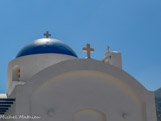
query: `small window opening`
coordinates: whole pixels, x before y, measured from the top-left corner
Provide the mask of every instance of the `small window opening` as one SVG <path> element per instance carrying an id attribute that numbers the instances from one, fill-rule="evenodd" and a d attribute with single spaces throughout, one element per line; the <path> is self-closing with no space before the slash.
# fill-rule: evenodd
<path id="1" fill-rule="evenodd" d="M 20 81 L 20 66 L 17 65 L 13 67 L 12 74 L 12 80 L 15 81 Z"/>

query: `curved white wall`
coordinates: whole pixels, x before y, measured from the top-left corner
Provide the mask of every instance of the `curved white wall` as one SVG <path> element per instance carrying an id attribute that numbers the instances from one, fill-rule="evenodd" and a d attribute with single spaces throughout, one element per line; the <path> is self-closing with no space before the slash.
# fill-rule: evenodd
<path id="1" fill-rule="evenodd" d="M 127 120 L 132 121 L 156 121 L 155 104 L 154 97 L 154 93 L 146 90 L 140 83 L 128 74 L 122 70 L 108 64 L 90 59 L 76 59 L 72 60 L 67 60 L 51 66 L 45 69 L 38 73 L 29 80 L 25 85 L 21 86 L 16 86 L 16 103 L 17 105 L 16 110 L 16 114 L 36 115 L 40 115 L 42 117 L 38 121 L 58 120 L 63 121 L 61 120 L 79 121 L 80 119 L 89 121 L 92 120 L 103 120 L 112 121 L 116 120 L 121 121 Z M 90 109 L 90 113 L 77 113 L 83 110 L 86 112 Z M 94 110 L 98 111 L 98 116 L 96 117 L 92 115 L 95 114 Z M 85 117 L 87 116 L 91 119 Z M 101 116 L 103 118 L 98 118 Z"/>
<path id="2" fill-rule="evenodd" d="M 63 120 L 74 121 L 123 121 L 124 119 L 123 114 L 127 114 L 126 118 L 130 121 L 147 121 L 145 115 L 146 110 L 144 106 L 143 100 L 132 90 L 124 83 L 120 84 L 115 80 L 110 79 L 109 77 L 103 73 L 92 71 L 76 71 L 72 72 L 68 72 L 52 79 L 48 80 L 41 85 L 39 85 L 39 88 L 34 91 L 31 97 L 30 107 L 31 115 L 37 115 L 42 117 L 38 121 L 46 121 L 53 120 L 57 121 L 60 120 L 65 121 Z M 87 109 L 95 109 L 105 114 L 105 117 L 100 117 L 101 113 L 97 116 L 92 114 L 96 114 Z M 53 116 L 51 116 L 47 113 L 52 110 Z M 84 109 L 86 113 L 77 113 Z"/>
<path id="3" fill-rule="evenodd" d="M 40 71 L 54 64 L 58 63 L 62 61 L 73 59 L 75 59 L 77 58 L 72 56 L 61 54 L 37 54 L 33 55 L 30 55 L 17 58 L 16 58 L 9 63 L 8 66 L 7 84 L 7 93 L 10 93 L 15 86 L 15 85 L 19 84 L 23 84 L 25 82 L 34 75 Z M 15 82 L 17 81 L 14 80 L 13 82 L 13 69 L 15 66 L 19 66 L 20 68 L 20 81 Z"/>

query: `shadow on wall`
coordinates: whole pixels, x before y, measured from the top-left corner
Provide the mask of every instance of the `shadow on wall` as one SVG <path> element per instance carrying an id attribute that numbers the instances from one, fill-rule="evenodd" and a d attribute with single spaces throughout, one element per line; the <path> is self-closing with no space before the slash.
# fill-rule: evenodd
<path id="1" fill-rule="evenodd" d="M 161 121 L 161 88 L 155 91 L 155 99 L 156 105 L 157 119 L 159 121 Z"/>
<path id="2" fill-rule="evenodd" d="M 155 98 L 156 103 L 156 107 L 157 117 L 158 121 L 161 121 L 161 96 L 160 98 L 158 97 Z"/>
<path id="3" fill-rule="evenodd" d="M 12 81 L 20 81 L 20 66 L 19 65 L 15 65 L 12 70 Z"/>

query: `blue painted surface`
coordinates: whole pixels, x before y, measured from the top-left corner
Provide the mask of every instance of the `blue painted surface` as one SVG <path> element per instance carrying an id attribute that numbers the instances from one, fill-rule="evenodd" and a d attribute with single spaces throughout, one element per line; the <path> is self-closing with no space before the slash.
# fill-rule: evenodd
<path id="1" fill-rule="evenodd" d="M 11 105 L 0 105 L 0 108 L 6 108 L 11 107 Z"/>
<path id="2" fill-rule="evenodd" d="M 13 104 L 13 102 L 0 102 L 0 106 L 2 104 Z"/>
<path id="3" fill-rule="evenodd" d="M 10 108 L 13 103 L 14 103 L 15 99 L 11 98 L 0 98 L 0 114 L 5 114 L 6 111 Z"/>
<path id="4" fill-rule="evenodd" d="M 8 110 L 8 108 L 0 108 L 0 110 Z"/>
<path id="5" fill-rule="evenodd" d="M 7 101 L 15 101 L 15 99 L 8 98 L 10 99 L 6 98 L 0 98 L 0 102 L 3 101 L 3 102 L 5 101 L 9 102 Z"/>
<path id="6" fill-rule="evenodd" d="M 16 57 L 16 58 L 28 55 L 39 54 L 47 53 L 51 53 L 64 54 L 72 56 L 77 57 L 76 53 L 67 45 L 60 41 L 55 39 L 45 38 L 41 38 L 43 39 L 39 39 L 34 41 L 28 45 L 24 47 L 24 48 L 20 50 Z"/>

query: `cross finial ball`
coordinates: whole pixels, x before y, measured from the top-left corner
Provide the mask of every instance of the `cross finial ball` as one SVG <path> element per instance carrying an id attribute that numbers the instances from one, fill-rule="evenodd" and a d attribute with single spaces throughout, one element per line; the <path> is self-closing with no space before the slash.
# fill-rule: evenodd
<path id="1" fill-rule="evenodd" d="M 46 33 L 44 33 L 44 37 L 45 35 L 47 39 L 48 37 L 52 35 L 48 33 L 50 32 L 46 31 Z"/>

